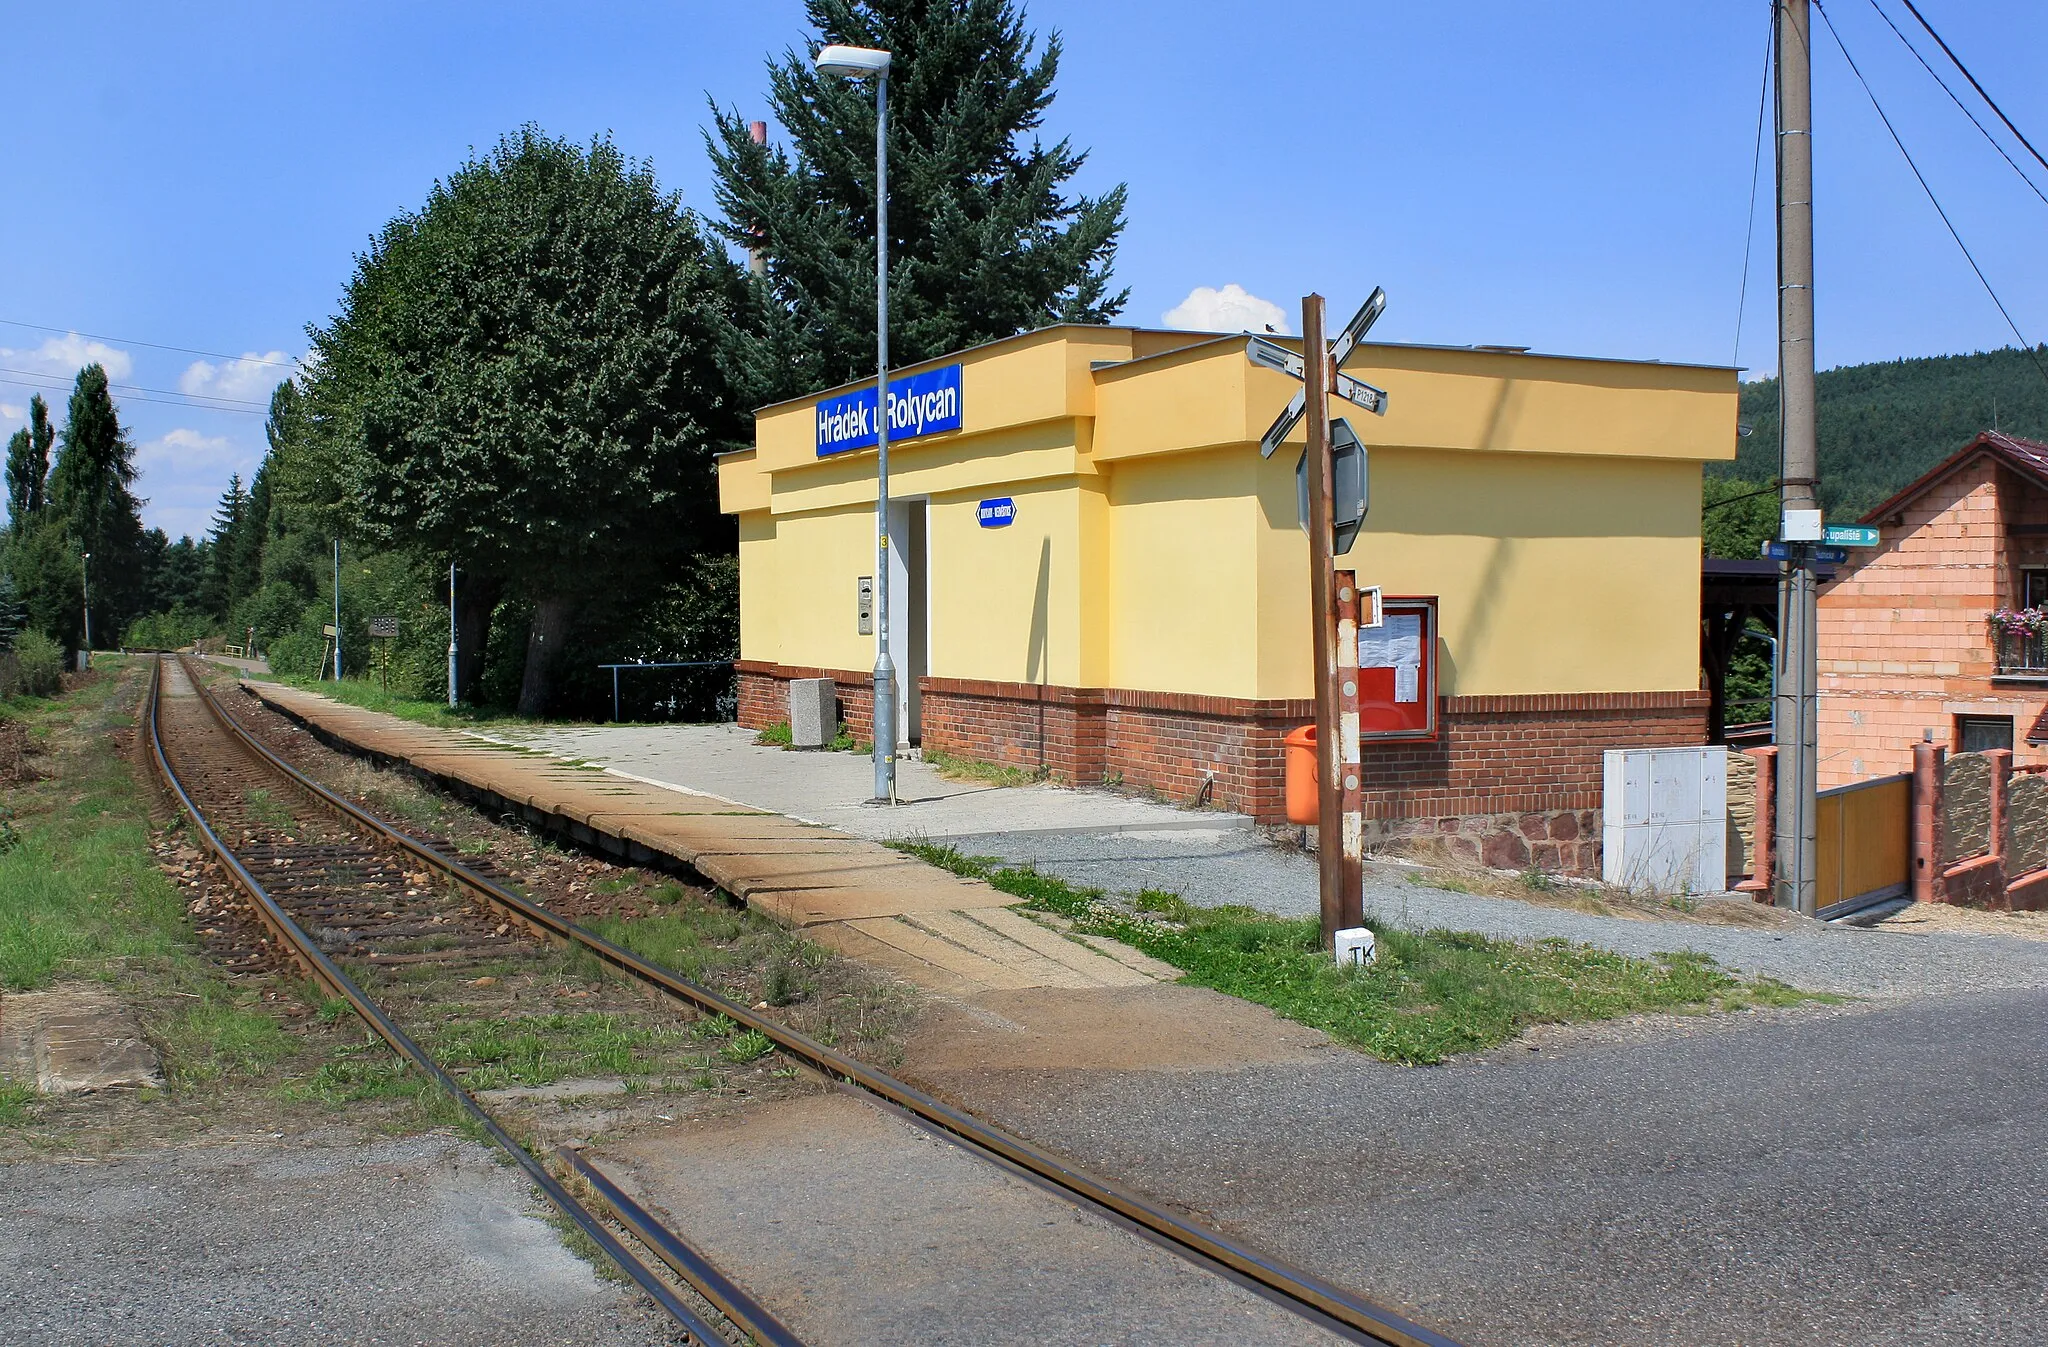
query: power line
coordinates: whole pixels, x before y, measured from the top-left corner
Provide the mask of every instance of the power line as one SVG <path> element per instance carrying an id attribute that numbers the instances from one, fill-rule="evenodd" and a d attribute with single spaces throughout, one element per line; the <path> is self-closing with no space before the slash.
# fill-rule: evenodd
<path id="1" fill-rule="evenodd" d="M 1917 48 L 1907 38 L 1876 0 L 1868 0 L 1871 6 L 1929 74 L 2021 179 L 2047 205 L 2048 196 L 2018 164 L 1953 90 L 1932 67 Z"/>
<path id="2" fill-rule="evenodd" d="M 1818 0 L 1814 0 L 1813 9 L 1820 13 L 1824 23 L 1895 144 L 1953 239 L 2020 344 L 2025 349 L 2044 381 L 2048 383 L 2048 367 L 2043 366 L 2033 343 L 2024 336 L 1955 227 L 1897 132 L 1871 87 L 1850 55 L 1837 29 Z"/>
<path id="3" fill-rule="evenodd" d="M 204 356 L 216 359 L 287 368 L 297 368 L 297 361 L 277 361 L 245 355 L 240 356 L 179 346 L 84 332 L 75 329 L 55 327 L 16 320 L 0 318 L 0 325 L 80 337 L 96 340 Z"/>
<path id="4" fill-rule="evenodd" d="M 1734 354 L 1730 364 L 1738 366 L 1744 312 L 1746 308 L 1746 290 L 1751 260 L 1764 124 L 1768 99 L 1775 14 L 1771 26 L 1767 28 L 1767 40 L 1760 88 L 1748 214 L 1746 223 L 1745 246 L 1739 292 Z"/>
<path id="5" fill-rule="evenodd" d="M 1925 31 L 1934 39 L 1951 61 L 2004 124 L 2036 160 L 2048 168 L 2048 162 L 2017 127 L 1934 29 L 1910 0 L 1903 0 L 1907 8 Z"/>
<path id="6" fill-rule="evenodd" d="M 269 403 L 263 401 L 228 397 L 222 395 L 190 394 L 180 390 L 165 390 L 109 381 L 110 390 L 162 395 L 200 400 L 204 402 L 235 404 L 240 407 L 267 411 Z M 66 382 L 62 376 L 27 370 L 0 367 L 0 374 L 12 374 L 23 378 L 45 380 L 51 388 L 61 391 Z M 231 408 L 221 407 L 214 409 L 227 410 Z"/>
<path id="7" fill-rule="evenodd" d="M 258 416 L 267 414 L 253 407 L 211 406 L 166 398 L 143 396 L 123 392 L 120 399 L 125 402 L 137 402 L 186 408 L 192 410 L 204 410 L 232 414 Z M 65 387 L 61 384 L 29 382 L 18 378 L 0 377 L 0 385 L 42 391 L 63 392 Z"/>

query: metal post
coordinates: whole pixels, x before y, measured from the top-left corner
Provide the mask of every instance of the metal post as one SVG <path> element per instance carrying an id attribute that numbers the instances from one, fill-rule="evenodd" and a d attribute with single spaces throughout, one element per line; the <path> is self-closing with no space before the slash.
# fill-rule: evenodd
<path id="1" fill-rule="evenodd" d="M 338 536 L 334 541 L 334 677 L 337 682 L 341 681 L 343 675 L 341 609 L 340 605 L 341 589 L 341 566 Z"/>
<path id="2" fill-rule="evenodd" d="M 1336 644 L 1332 554 L 1332 469 L 1329 455 L 1328 360 L 1324 331 L 1324 299 L 1318 294 L 1304 297 L 1302 338 L 1310 509 L 1310 566 L 1319 797 L 1317 846 L 1322 944 L 1325 949 L 1334 947 L 1334 933 L 1344 925 L 1344 878 L 1340 722 L 1336 700 Z"/>
<path id="3" fill-rule="evenodd" d="M 618 666 L 614 665 L 611 671 L 614 687 L 614 706 L 613 723 L 618 723 L 620 718 L 619 671 Z"/>
<path id="4" fill-rule="evenodd" d="M 877 292 L 877 528 L 878 568 L 876 582 L 877 610 L 877 654 L 873 673 L 874 799 L 896 801 L 896 772 L 895 749 L 897 741 L 895 671 L 890 648 L 889 441 L 888 386 L 887 89 L 886 70 L 876 80 L 877 133 L 876 138 L 877 192 L 876 200 Z"/>
<path id="5" fill-rule="evenodd" d="M 458 630 L 456 606 L 457 568 L 452 561 L 449 568 L 450 616 L 447 683 L 447 704 L 452 709 L 458 706 L 459 687 L 458 676 Z"/>
<path id="6" fill-rule="evenodd" d="M 90 628 L 89 582 L 89 564 L 91 557 L 90 552 L 81 552 L 81 589 L 83 632 L 80 666 L 82 670 L 90 667 L 90 654 L 92 647 Z"/>
<path id="7" fill-rule="evenodd" d="M 1777 0 L 1774 44 L 1777 98 L 1776 137 L 1779 255 L 1779 369 L 1783 446 L 1781 511 L 1818 509 L 1817 482 L 1813 272 L 1810 0 Z M 1780 653 L 1774 734 L 1779 748 L 1777 904 L 1810 915 L 1816 911 L 1817 818 L 1817 655 L 1816 580 L 1810 545 L 1796 543 L 1781 572 Z"/>

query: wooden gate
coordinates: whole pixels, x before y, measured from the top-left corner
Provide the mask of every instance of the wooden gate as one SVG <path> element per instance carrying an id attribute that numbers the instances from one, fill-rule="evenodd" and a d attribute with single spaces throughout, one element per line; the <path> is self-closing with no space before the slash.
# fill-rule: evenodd
<path id="1" fill-rule="evenodd" d="M 1817 916 L 1826 918 L 1907 893 L 1910 887 L 1909 847 L 1912 783 L 1910 773 L 1832 788 L 1819 792 L 1817 824 Z"/>

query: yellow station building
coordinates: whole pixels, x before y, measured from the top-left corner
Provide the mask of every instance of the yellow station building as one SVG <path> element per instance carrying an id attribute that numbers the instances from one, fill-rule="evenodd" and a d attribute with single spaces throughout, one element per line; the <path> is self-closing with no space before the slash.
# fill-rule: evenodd
<path id="1" fill-rule="evenodd" d="M 1279 817 L 1283 732 L 1313 718 L 1307 542 L 1297 523 L 1295 471 L 1303 434 L 1266 459 L 1257 442 L 1300 383 L 1247 360 L 1244 337 L 1066 324 L 987 344 L 891 376 L 891 629 L 906 740 L 964 756 L 1038 769 L 1076 784 L 1107 782 Z M 1700 466 L 1734 455 L 1738 380 L 1730 368 L 1542 356 L 1511 349 L 1366 344 L 1345 369 L 1389 394 L 1384 418 L 1335 401 L 1369 449 L 1370 515 L 1343 565 L 1414 614 L 1419 643 L 1387 642 L 1391 728 L 1365 748 L 1369 810 L 1383 836 L 1427 830 L 1494 862 L 1596 869 L 1601 748 L 1703 741 L 1706 698 L 1700 690 Z M 760 727 L 786 719 L 789 678 L 832 676 L 855 735 L 870 726 L 875 474 L 871 385 L 852 385 L 759 411 L 755 447 L 720 460 L 721 506 L 739 518 L 741 588 L 741 720 Z"/>

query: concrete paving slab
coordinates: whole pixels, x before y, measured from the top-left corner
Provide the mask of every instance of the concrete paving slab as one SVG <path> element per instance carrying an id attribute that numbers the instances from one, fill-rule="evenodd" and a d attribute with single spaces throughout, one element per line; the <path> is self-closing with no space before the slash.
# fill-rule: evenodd
<path id="1" fill-rule="evenodd" d="M 667 1215 L 813 1347 L 884 1343 L 1004 1344 L 1038 1343 L 1143 1345 L 1204 1343 L 1319 1344 L 1337 1341 L 1238 1285 L 1211 1273 L 855 1098 L 838 1093 L 792 1100 L 721 1117 L 684 1122 L 664 1133 L 594 1153 L 592 1159 L 659 1214 Z"/>
<path id="2" fill-rule="evenodd" d="M 123 1088 L 162 1088 L 161 1064 L 132 1015 L 110 994 L 100 988 L 67 988 L 45 992 L 13 993 L 0 998 L 0 1076 L 32 1085 L 45 1095 Z"/>

